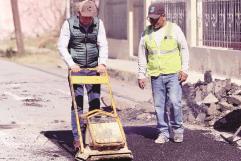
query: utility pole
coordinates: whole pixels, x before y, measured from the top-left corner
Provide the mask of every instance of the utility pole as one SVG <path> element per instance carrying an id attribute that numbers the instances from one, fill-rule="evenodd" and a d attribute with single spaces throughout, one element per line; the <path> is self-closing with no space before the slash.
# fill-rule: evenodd
<path id="1" fill-rule="evenodd" d="M 12 12 L 14 22 L 15 34 L 16 38 L 17 50 L 18 54 L 23 54 L 25 52 L 23 40 L 23 34 L 22 36 L 21 26 L 19 14 L 18 5 L 18 0 L 11 0 Z"/>
<path id="2" fill-rule="evenodd" d="M 65 13 L 66 17 L 64 18 L 69 18 L 70 16 L 71 2 L 70 0 L 66 0 L 65 3 L 66 1 L 66 15 Z"/>

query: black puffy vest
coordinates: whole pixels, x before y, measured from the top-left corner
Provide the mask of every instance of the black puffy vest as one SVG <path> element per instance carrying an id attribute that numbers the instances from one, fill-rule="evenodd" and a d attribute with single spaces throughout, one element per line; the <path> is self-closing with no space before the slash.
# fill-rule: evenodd
<path id="1" fill-rule="evenodd" d="M 70 39 L 68 47 L 68 49 L 75 63 L 81 65 L 79 66 L 85 68 L 92 67 L 96 67 L 98 64 L 98 60 L 99 52 L 97 43 L 97 39 L 99 27 L 99 19 L 95 16 L 93 22 L 88 28 L 89 29 L 85 29 L 85 27 L 80 24 L 78 16 L 74 16 L 68 19 L 70 31 Z"/>

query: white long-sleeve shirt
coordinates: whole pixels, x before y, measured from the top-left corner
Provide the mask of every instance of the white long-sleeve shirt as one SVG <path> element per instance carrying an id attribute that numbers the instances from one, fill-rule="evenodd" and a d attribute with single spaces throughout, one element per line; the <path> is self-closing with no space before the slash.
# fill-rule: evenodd
<path id="1" fill-rule="evenodd" d="M 74 66 L 75 64 L 68 50 L 68 46 L 70 38 L 70 35 L 69 22 L 66 20 L 63 25 L 61 29 L 60 36 L 58 40 L 58 49 L 61 56 L 68 66 L 69 67 Z M 106 65 L 106 62 L 108 58 L 108 44 L 106 36 L 106 34 L 104 26 L 103 21 L 99 19 L 99 29 L 97 37 L 97 44 L 99 49 L 99 53 L 98 64 L 102 64 Z"/>
<path id="2" fill-rule="evenodd" d="M 187 42 L 185 37 L 181 29 L 178 25 L 176 25 L 176 24 L 172 26 L 172 31 L 174 32 L 173 37 L 175 40 L 176 38 L 179 47 L 181 58 L 182 65 L 182 69 L 180 69 L 186 73 L 187 73 L 189 66 L 189 52 Z M 138 79 L 142 79 L 146 77 L 147 59 L 146 54 L 147 56 L 148 52 L 146 49 L 144 37 L 144 33 L 141 35 L 143 35 L 140 40 L 139 46 L 138 57 Z M 164 38 L 165 32 L 166 34 L 166 29 L 167 25 L 165 25 L 165 26 L 154 32 L 154 38 L 156 43 L 159 44 Z"/>

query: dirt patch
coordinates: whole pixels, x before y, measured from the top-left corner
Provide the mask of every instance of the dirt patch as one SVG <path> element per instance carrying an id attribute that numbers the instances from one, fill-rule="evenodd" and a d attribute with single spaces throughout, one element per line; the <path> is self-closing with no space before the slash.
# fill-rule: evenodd
<path id="1" fill-rule="evenodd" d="M 0 129 L 11 129 L 19 127 L 19 125 L 13 124 L 9 124 L 1 125 L 0 123 Z"/>
<path id="2" fill-rule="evenodd" d="M 7 82 L 1 82 L 0 84 L 3 85 L 8 85 L 21 84 L 25 84 L 29 82 L 22 81 L 24 82 L 19 82 L 9 81 Z"/>
<path id="3" fill-rule="evenodd" d="M 3 94 L 1 95 L 0 96 L 0 100 L 6 100 L 7 98 L 8 97 L 4 94 Z"/>
<path id="4" fill-rule="evenodd" d="M 32 99 L 24 99 L 23 102 L 25 103 L 22 103 L 26 106 L 42 107 L 44 106 L 38 102 L 42 102 L 42 99 L 38 98 L 39 99 L 34 98 Z"/>

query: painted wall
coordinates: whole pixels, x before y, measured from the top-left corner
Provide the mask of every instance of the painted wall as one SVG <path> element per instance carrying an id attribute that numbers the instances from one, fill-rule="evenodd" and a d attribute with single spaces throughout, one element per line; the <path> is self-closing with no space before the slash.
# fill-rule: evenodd
<path id="1" fill-rule="evenodd" d="M 25 37 L 30 36 L 36 36 L 47 33 L 52 32 L 55 30 L 59 29 L 62 23 L 65 16 L 65 12 L 66 4 L 67 0 L 40 0 L 42 1 L 36 0 L 18 0 L 18 4 L 22 31 Z M 14 29 L 12 16 L 12 12 L 10 0 L 0 0 L 0 35 L 1 35 L 0 39 L 8 38 L 10 36 L 14 36 Z"/>
<path id="2" fill-rule="evenodd" d="M 14 25 L 13 27 L 12 13 L 11 9 L 10 0 L 0 0 L 0 36 L 1 34 L 0 39 L 6 38 L 7 36 L 11 36 L 13 35 Z"/>
<path id="3" fill-rule="evenodd" d="M 100 12 L 99 17 L 103 20 L 108 38 L 110 55 L 111 58 L 125 59 L 129 59 L 133 57 L 138 55 L 138 47 L 140 38 L 142 33 L 144 29 L 144 4 L 143 0 L 131 0 L 133 1 L 125 0 L 104 0 L 100 2 Z"/>
<path id="4" fill-rule="evenodd" d="M 204 73 L 207 70 L 211 70 L 213 74 L 231 77 L 240 79 L 241 77 L 241 51 L 228 50 L 220 49 L 202 48 L 196 47 L 192 47 L 190 50 L 190 70 L 196 71 Z"/>

